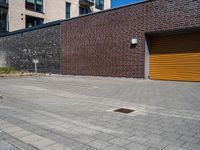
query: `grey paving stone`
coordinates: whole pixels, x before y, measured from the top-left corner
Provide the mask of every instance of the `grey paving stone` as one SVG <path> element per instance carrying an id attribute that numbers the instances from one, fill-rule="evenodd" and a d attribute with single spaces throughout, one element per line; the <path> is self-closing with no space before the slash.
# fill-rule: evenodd
<path id="1" fill-rule="evenodd" d="M 132 132 L 132 136 L 136 136 L 147 137 L 145 136 L 149 135 L 151 134 L 147 131 L 139 130 L 135 130 Z"/>
<path id="2" fill-rule="evenodd" d="M 90 147 L 86 146 L 83 144 L 79 142 L 75 142 L 71 143 L 65 144 L 66 147 L 72 149 L 86 148 L 85 147 L 89 148 Z"/>
<path id="3" fill-rule="evenodd" d="M 87 149 L 90 150 L 96 150 L 98 149 L 92 148 Z"/>
<path id="4" fill-rule="evenodd" d="M 65 137 L 74 138 L 78 137 L 84 133 L 82 133 L 72 130 L 67 130 L 69 131 L 57 132 L 60 136 L 61 135 Z"/>
<path id="5" fill-rule="evenodd" d="M 191 137 L 195 135 L 196 133 L 196 132 L 185 130 L 179 130 L 175 132 L 178 132 L 176 133 L 182 134 L 186 136 L 191 136 Z"/>
<path id="6" fill-rule="evenodd" d="M 183 135 L 172 132 L 166 131 L 161 134 L 161 135 L 168 138 L 169 139 L 175 139 L 175 140 L 181 137 Z"/>
<path id="7" fill-rule="evenodd" d="M 159 141 L 155 140 L 157 141 L 151 140 L 148 141 L 143 144 L 146 145 L 146 146 L 155 148 L 159 149 L 163 149 L 169 145 L 168 143 Z"/>
<path id="8" fill-rule="evenodd" d="M 38 136 L 34 134 L 30 135 L 19 139 L 25 143 L 29 144 L 39 149 L 42 149 L 48 146 L 49 145 L 51 145 L 55 143 L 55 142 L 49 139 Z"/>
<path id="9" fill-rule="evenodd" d="M 180 147 L 169 145 L 165 148 L 163 149 L 166 150 L 187 150 L 185 149 Z"/>
<path id="10" fill-rule="evenodd" d="M 8 134 L 4 132 L 2 132 L 2 135 L 7 135 L 5 136 L 6 138 L 5 137 L 6 142 L 13 143 L 11 144 L 16 146 L 14 147 L 20 148 L 18 149 L 31 150 L 38 150 L 38 149 L 30 145 L 24 143 L 16 138 L 11 136 Z"/>
<path id="11" fill-rule="evenodd" d="M 188 142 L 195 143 L 196 144 L 200 142 L 200 139 L 198 138 L 187 136 L 181 136 L 180 139 L 181 140 Z"/>
<path id="12" fill-rule="evenodd" d="M 133 141 L 138 143 L 142 143 L 141 144 L 146 142 L 150 140 L 150 139 L 138 136 L 133 136 L 129 138 L 128 139 L 128 140 Z"/>
<path id="13" fill-rule="evenodd" d="M 106 133 L 102 133 L 98 134 L 92 137 L 96 137 L 95 138 L 100 140 L 107 141 L 114 138 L 114 136 Z"/>
<path id="14" fill-rule="evenodd" d="M 125 146 L 124 147 L 130 150 L 146 150 L 150 147 L 147 146 L 144 146 L 144 145 L 133 142 Z"/>
<path id="15" fill-rule="evenodd" d="M 56 143 L 58 143 L 66 145 L 72 143 L 76 142 L 75 141 L 71 139 L 66 137 L 63 137 L 58 139 L 57 138 Z"/>
<path id="16" fill-rule="evenodd" d="M 159 142 L 164 140 L 168 138 L 166 137 L 161 135 L 155 134 L 150 134 L 144 137 L 147 138 L 151 140 L 152 141 L 154 141 Z"/>
<path id="17" fill-rule="evenodd" d="M 111 146 L 110 146 L 104 149 L 105 150 L 129 150 L 127 149 L 119 146 L 113 145 Z"/>
<path id="18" fill-rule="evenodd" d="M 50 133 L 51 131 L 46 130 L 42 129 L 38 129 L 38 130 L 31 131 L 34 133 L 38 135 L 42 135 Z"/>
<path id="19" fill-rule="evenodd" d="M 179 139 L 175 140 L 177 139 L 167 139 L 162 142 L 173 146 L 179 147 L 181 146 L 186 142 L 184 141 Z"/>
<path id="20" fill-rule="evenodd" d="M 16 150 L 18 149 L 7 142 L 5 141 L 0 141 L 0 149 L 3 150 Z"/>
<path id="21" fill-rule="evenodd" d="M 86 145 L 83 144 L 83 145 L 78 146 L 73 148 L 73 150 L 87 150 L 91 148 L 90 146 Z"/>
<path id="22" fill-rule="evenodd" d="M 163 131 L 159 129 L 153 129 L 151 128 L 146 130 L 150 133 L 156 134 L 160 134 L 164 132 L 165 131 Z M 154 126 L 154 128 L 155 128 L 155 127 Z"/>
<path id="23" fill-rule="evenodd" d="M 84 135 L 82 135 L 74 139 L 81 142 L 82 143 L 88 143 L 95 140 L 94 138 Z"/>
<path id="24" fill-rule="evenodd" d="M 115 138 L 108 141 L 108 142 L 121 146 L 127 145 L 127 144 L 131 143 L 129 140 L 121 138 Z"/>
<path id="25" fill-rule="evenodd" d="M 14 127 L 10 127 L 2 130 L 7 133 L 11 133 L 17 131 L 21 131 L 23 129 L 16 126 L 12 126 Z"/>
<path id="26" fill-rule="evenodd" d="M 89 142 L 88 145 L 90 145 L 92 147 L 99 149 L 103 149 L 111 145 L 110 143 L 104 141 L 96 140 L 95 141 Z"/>
<path id="27" fill-rule="evenodd" d="M 9 133 L 11 135 L 17 138 L 23 138 L 23 137 L 31 135 L 32 133 L 28 131 L 24 130 L 19 130 Z"/>
<path id="28" fill-rule="evenodd" d="M 61 138 L 63 137 L 59 135 L 51 132 L 50 133 L 44 134 L 41 136 L 55 141 L 56 141 Z"/>
<path id="29" fill-rule="evenodd" d="M 198 138 L 200 139 L 200 133 L 198 133 L 193 137 Z"/>
<path id="30" fill-rule="evenodd" d="M 200 150 L 200 145 L 199 144 L 189 143 L 184 143 L 186 144 L 182 145 L 182 149 L 183 148 L 191 150 Z"/>
<path id="31" fill-rule="evenodd" d="M 28 127 L 28 131 L 33 131 L 41 129 L 35 126 L 31 125 L 29 126 Z"/>
<path id="32" fill-rule="evenodd" d="M 68 148 L 65 146 L 61 144 L 55 143 L 57 144 L 50 145 L 42 149 L 45 150 L 70 150 L 72 149 Z"/>
<path id="33" fill-rule="evenodd" d="M 150 147 L 148 150 L 158 150 L 160 149 Z"/>

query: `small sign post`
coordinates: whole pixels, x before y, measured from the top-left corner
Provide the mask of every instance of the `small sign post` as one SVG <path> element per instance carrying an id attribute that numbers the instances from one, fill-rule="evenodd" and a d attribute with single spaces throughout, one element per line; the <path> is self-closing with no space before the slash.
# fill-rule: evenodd
<path id="1" fill-rule="evenodd" d="M 37 73 L 37 65 L 39 62 L 39 60 L 37 59 L 33 59 L 33 63 L 35 64 L 35 73 Z"/>

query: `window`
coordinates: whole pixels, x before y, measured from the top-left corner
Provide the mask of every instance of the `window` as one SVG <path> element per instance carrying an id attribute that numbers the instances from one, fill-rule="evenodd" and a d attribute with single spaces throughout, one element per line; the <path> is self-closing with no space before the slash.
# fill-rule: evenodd
<path id="1" fill-rule="evenodd" d="M 7 0 L 0 0 L 0 2 L 5 3 L 7 3 Z"/>
<path id="2" fill-rule="evenodd" d="M 96 0 L 95 3 L 95 7 L 98 9 L 103 10 L 104 8 L 104 0 Z"/>
<path id="3" fill-rule="evenodd" d="M 36 4 L 35 8 L 36 6 L 36 11 L 39 12 L 43 12 L 43 0 L 36 0 Z"/>
<path id="4" fill-rule="evenodd" d="M 44 20 L 40 18 L 29 16 L 27 14 L 26 19 L 26 28 L 28 28 L 39 25 L 43 24 L 43 22 Z"/>
<path id="5" fill-rule="evenodd" d="M 7 18 L 8 10 L 5 8 L 0 8 L 0 32 L 5 31 L 7 31 Z"/>
<path id="6" fill-rule="evenodd" d="M 39 12 L 43 12 L 43 0 L 26 0 L 26 9 L 33 11 Z"/>
<path id="7" fill-rule="evenodd" d="M 66 2 L 66 18 L 70 18 L 70 3 Z"/>
<path id="8" fill-rule="evenodd" d="M 35 0 L 26 0 L 26 9 L 30 10 L 35 11 Z"/>
<path id="9" fill-rule="evenodd" d="M 80 7 L 79 10 L 79 14 L 82 15 L 87 14 L 91 11 L 87 8 Z"/>

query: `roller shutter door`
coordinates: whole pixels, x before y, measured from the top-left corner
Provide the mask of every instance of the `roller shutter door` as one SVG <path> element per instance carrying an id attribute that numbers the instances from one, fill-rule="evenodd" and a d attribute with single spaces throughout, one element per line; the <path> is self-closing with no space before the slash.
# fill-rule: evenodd
<path id="1" fill-rule="evenodd" d="M 200 81 L 200 32 L 196 33 L 194 33 L 175 35 L 165 36 L 153 37 L 151 38 L 150 55 L 150 79 L 161 80 L 168 80 L 189 81 Z"/>

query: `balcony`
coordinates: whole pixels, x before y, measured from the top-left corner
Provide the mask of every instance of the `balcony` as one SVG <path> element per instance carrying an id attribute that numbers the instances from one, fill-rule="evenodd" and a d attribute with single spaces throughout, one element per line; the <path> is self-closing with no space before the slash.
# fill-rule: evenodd
<path id="1" fill-rule="evenodd" d="M 89 7 L 94 6 L 94 0 L 79 0 L 79 4 L 82 5 L 88 6 Z"/>
<path id="2" fill-rule="evenodd" d="M 8 8 L 8 0 L 0 0 L 0 7 L 3 7 Z"/>

